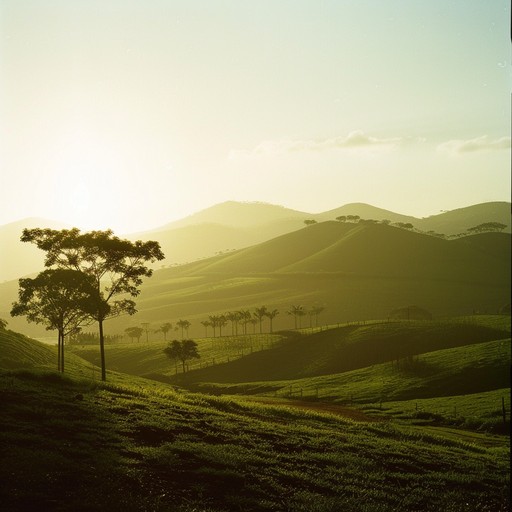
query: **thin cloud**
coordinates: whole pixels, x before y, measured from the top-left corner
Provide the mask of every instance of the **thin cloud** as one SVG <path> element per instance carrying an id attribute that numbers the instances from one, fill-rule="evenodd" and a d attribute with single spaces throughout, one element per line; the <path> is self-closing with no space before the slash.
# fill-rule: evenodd
<path id="1" fill-rule="evenodd" d="M 502 137 L 498 139 L 491 139 L 485 135 L 483 136 L 466 140 L 451 140 L 439 145 L 438 150 L 458 155 L 461 154 L 483 151 L 505 150 L 511 148 L 511 137 Z"/>
<path id="2" fill-rule="evenodd" d="M 262 142 L 252 149 L 234 149 L 229 152 L 228 160 L 234 160 L 242 158 L 248 158 L 256 156 L 266 156 L 297 152 L 311 152 L 342 149 L 352 149 L 372 147 L 391 148 L 412 142 L 422 141 L 423 140 L 411 137 L 377 138 L 367 135 L 362 131 L 358 130 L 350 133 L 346 136 L 341 136 L 324 139 L 300 140 L 288 139 Z"/>

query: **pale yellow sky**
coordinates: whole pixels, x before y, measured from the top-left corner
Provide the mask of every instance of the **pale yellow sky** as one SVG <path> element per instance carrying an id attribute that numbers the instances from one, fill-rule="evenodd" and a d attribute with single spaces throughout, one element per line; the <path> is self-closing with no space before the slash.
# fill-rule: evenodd
<path id="1" fill-rule="evenodd" d="M 3 199 L 0 211 L 0 225 L 31 216 L 61 220 L 86 229 L 110 227 L 122 233 L 152 228 L 224 200 L 265 201 L 315 213 L 351 202 L 362 202 L 421 217 L 483 201 L 510 200 L 510 78 L 509 3 L 501 0 L 417 1 L 404 0 L 316 1 L 163 1 L 69 1 L 1 0 L 0 9 L 0 184 Z"/>

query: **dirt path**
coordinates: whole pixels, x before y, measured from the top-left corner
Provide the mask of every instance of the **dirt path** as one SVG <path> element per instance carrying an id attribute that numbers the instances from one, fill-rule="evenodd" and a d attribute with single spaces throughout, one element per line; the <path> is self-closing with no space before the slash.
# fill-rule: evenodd
<path id="1" fill-rule="evenodd" d="M 382 422 L 389 421 L 389 419 L 384 417 L 370 416 L 357 409 L 345 406 L 320 402 L 313 402 L 301 400 L 286 400 L 258 398 L 251 398 L 252 401 L 269 405 L 284 406 L 324 413 L 328 413 L 352 419 L 356 421 L 371 422 Z"/>

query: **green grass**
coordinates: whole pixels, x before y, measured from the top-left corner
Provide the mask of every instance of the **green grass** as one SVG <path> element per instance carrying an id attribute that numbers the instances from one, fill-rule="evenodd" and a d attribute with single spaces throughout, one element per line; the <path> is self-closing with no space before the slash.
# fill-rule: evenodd
<path id="1" fill-rule="evenodd" d="M 359 423 L 329 415 L 176 391 L 155 382 L 153 389 L 142 389 L 138 379 L 122 384 L 114 374 L 108 384 L 93 384 L 73 379 L 42 379 L 27 372 L 11 371 L 0 376 L 2 406 L 2 463 L 0 467 L 2 503 L 6 510 L 108 510 L 247 511 L 301 510 L 306 511 L 380 511 L 441 510 L 454 512 L 471 509 L 477 511 L 506 511 L 508 506 L 508 449 L 506 445 L 488 448 L 385 423 Z"/>

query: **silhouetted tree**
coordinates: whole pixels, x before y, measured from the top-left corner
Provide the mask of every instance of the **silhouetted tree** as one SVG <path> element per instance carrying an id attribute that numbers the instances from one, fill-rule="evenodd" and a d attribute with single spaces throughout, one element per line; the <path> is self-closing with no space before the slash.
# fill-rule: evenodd
<path id="1" fill-rule="evenodd" d="M 115 297 L 126 296 L 136 297 L 140 292 L 139 287 L 143 277 L 150 277 L 153 271 L 146 266 L 147 262 L 153 262 L 165 258 L 157 241 L 144 242 L 140 241 L 133 242 L 116 237 L 111 230 L 82 233 L 76 227 L 70 230 L 34 229 L 23 229 L 21 241 L 34 243 L 39 248 L 46 252 L 45 266 L 79 271 L 93 279 L 95 288 L 92 297 L 95 303 L 94 313 L 89 316 L 98 322 L 102 380 L 106 381 L 106 373 L 103 324 L 108 317 L 117 316 L 123 313 L 134 314 L 136 310 L 134 300 Z"/>
<path id="2" fill-rule="evenodd" d="M 201 324 L 204 326 L 205 330 L 205 337 L 208 337 L 208 327 L 211 326 L 211 323 L 207 320 L 203 321 L 201 321 Z"/>
<path id="3" fill-rule="evenodd" d="M 312 318 L 314 315 L 315 319 L 315 327 L 318 327 L 318 315 L 323 312 L 325 308 L 321 306 L 315 306 L 311 308 L 311 309 L 308 313 L 310 317 L 310 327 L 312 327 L 311 322 L 312 324 Z"/>
<path id="4" fill-rule="evenodd" d="M 65 269 L 49 269 L 42 272 L 35 278 L 19 279 L 19 297 L 17 302 L 13 303 L 11 315 L 16 316 L 25 315 L 29 322 L 41 323 L 46 325 L 46 330 L 58 330 L 58 370 L 64 373 L 64 350 L 65 336 L 80 331 L 80 326 L 95 308 L 94 294 L 95 290 L 95 284 L 93 278 L 78 271 Z"/>
<path id="5" fill-rule="evenodd" d="M 5 320 L 0 318 L 0 329 L 5 330 L 7 325 L 8 325 L 8 322 Z"/>
<path id="6" fill-rule="evenodd" d="M 197 348 L 197 343 L 190 339 L 185 339 L 180 341 L 176 340 L 171 341 L 164 351 L 168 358 L 172 360 L 178 360 L 182 362 L 183 370 L 184 374 L 186 370 L 185 362 L 191 359 L 199 359 L 200 357 Z"/>
<path id="7" fill-rule="evenodd" d="M 181 334 L 182 340 L 184 337 L 184 333 L 185 331 L 188 337 L 188 330 L 191 325 L 191 322 L 187 320 L 183 320 L 181 319 L 176 322 L 176 326 L 180 328 L 181 330 Z"/>
<path id="8" fill-rule="evenodd" d="M 147 322 L 143 322 L 145 323 L 141 323 L 142 326 L 146 334 L 146 341 L 148 344 L 149 338 L 148 340 L 149 326 L 150 324 Z"/>
<path id="9" fill-rule="evenodd" d="M 140 339 L 144 331 L 145 330 L 141 327 L 133 326 L 135 327 L 130 327 L 125 329 L 125 331 L 132 341 L 133 343 L 133 339 L 136 338 L 138 343 L 139 341 L 140 343 Z"/>
<path id="10" fill-rule="evenodd" d="M 162 332 L 164 335 L 164 341 L 167 341 L 167 333 L 171 330 L 173 326 L 172 323 L 167 322 L 163 324 L 162 324 L 159 329 L 158 329 L 154 332 Z"/>
<path id="11" fill-rule="evenodd" d="M 336 220 L 340 222 L 346 222 L 347 220 L 347 216 L 343 215 L 336 217 Z"/>
<path id="12" fill-rule="evenodd" d="M 303 306 L 299 305 L 292 305 L 290 309 L 287 313 L 295 318 L 294 319 L 294 327 L 296 330 L 298 325 L 300 329 L 300 318 L 305 315 L 305 312 Z M 297 319 L 299 319 L 299 324 L 297 321 Z"/>
<path id="13" fill-rule="evenodd" d="M 269 318 L 270 326 L 270 333 L 274 332 L 273 331 L 273 320 L 279 313 L 280 312 L 276 309 L 271 310 L 273 311 L 268 311 L 264 314 Z"/>
<path id="14" fill-rule="evenodd" d="M 313 219 L 306 219 L 305 221 L 304 219 L 304 223 L 307 227 L 308 226 L 312 225 L 317 224 L 317 221 Z"/>
<path id="15" fill-rule="evenodd" d="M 488 231 L 501 231 L 507 227 L 506 224 L 504 224 L 497 222 L 486 222 L 473 227 L 468 229 L 469 234 L 470 233 L 478 233 Z"/>
<path id="16" fill-rule="evenodd" d="M 225 315 L 219 315 L 218 318 L 217 324 L 219 328 L 219 336 L 222 337 L 222 328 L 227 324 L 227 320 Z"/>
<path id="17" fill-rule="evenodd" d="M 262 332 L 262 322 L 267 313 L 267 308 L 266 306 L 262 306 L 258 308 L 255 308 L 254 315 L 257 320 L 258 320 L 259 324 L 259 329 L 260 335 Z"/>

